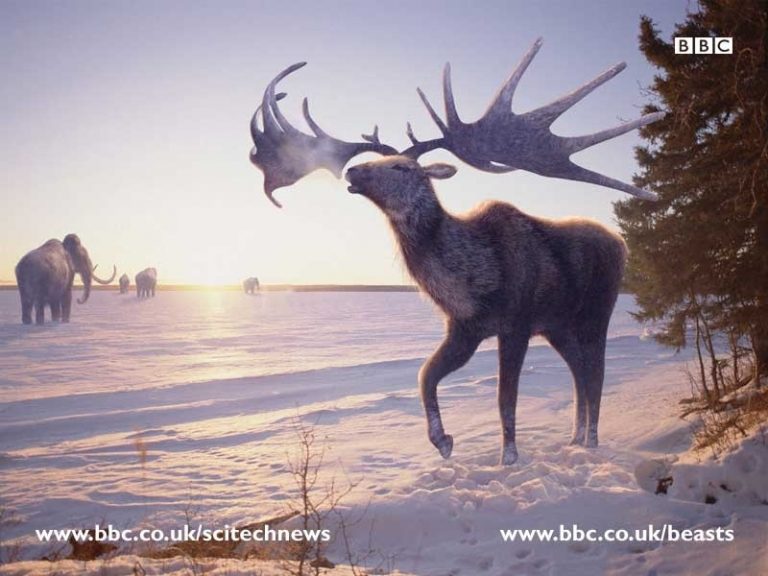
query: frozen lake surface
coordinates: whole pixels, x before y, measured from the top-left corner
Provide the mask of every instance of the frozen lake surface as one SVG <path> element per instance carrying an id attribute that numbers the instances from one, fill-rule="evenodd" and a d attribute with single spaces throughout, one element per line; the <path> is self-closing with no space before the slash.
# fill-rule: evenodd
<path id="1" fill-rule="evenodd" d="M 251 376 L 260 376 L 405 359 L 426 358 L 442 340 L 443 319 L 433 305 L 415 293 L 342 293 L 274 292 L 251 296 L 236 292 L 160 292 L 156 298 L 139 301 L 135 296 L 95 290 L 85 305 L 74 304 L 71 324 L 50 323 L 48 311 L 44 327 L 21 325 L 18 293 L 0 290 L 0 387 L 5 401 L 99 392 L 121 392 Z M 634 304 L 630 296 L 621 296 L 610 327 L 610 337 L 639 335 L 641 330 L 628 313 Z M 495 347 L 495 340 L 489 340 L 482 348 Z"/>

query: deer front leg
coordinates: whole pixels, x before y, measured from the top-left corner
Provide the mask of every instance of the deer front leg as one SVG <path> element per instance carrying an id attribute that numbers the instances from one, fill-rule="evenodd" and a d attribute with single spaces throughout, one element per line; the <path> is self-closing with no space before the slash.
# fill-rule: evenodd
<path id="1" fill-rule="evenodd" d="M 528 345 L 529 334 L 500 334 L 498 338 L 499 346 L 499 363 L 498 402 L 502 427 L 503 440 L 501 460 L 502 465 L 510 465 L 515 463 L 518 458 L 515 440 L 516 416 L 516 407 L 518 394 L 519 378 Z"/>
<path id="2" fill-rule="evenodd" d="M 439 451 L 443 458 L 450 457 L 453 446 L 453 440 L 451 436 L 445 434 L 441 418 L 437 397 L 437 386 L 442 378 L 464 365 L 472 356 L 482 339 L 472 333 L 457 326 L 449 324 L 448 331 L 444 340 L 440 346 L 426 362 L 422 367 L 419 374 L 419 382 L 422 400 L 425 410 L 428 428 L 428 436 L 431 442 Z"/>
<path id="3" fill-rule="evenodd" d="M 568 330 L 551 334 L 547 337 L 552 345 L 566 362 L 574 378 L 574 417 L 572 437 L 570 441 L 570 445 L 584 445 L 586 436 L 587 424 L 587 404 L 585 372 L 584 367 L 585 363 L 581 346 L 575 332 Z"/>

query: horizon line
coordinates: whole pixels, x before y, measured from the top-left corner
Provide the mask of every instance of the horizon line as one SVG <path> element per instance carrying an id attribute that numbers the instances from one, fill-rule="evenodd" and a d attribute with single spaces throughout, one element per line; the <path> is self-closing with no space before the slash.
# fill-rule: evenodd
<path id="1" fill-rule="evenodd" d="M 417 292 L 418 288 L 414 285 L 400 284 L 263 284 L 259 290 L 265 292 L 280 292 L 284 291 L 307 292 Z M 165 284 L 156 286 L 158 291 L 243 291 L 243 286 L 239 284 L 219 284 L 215 285 L 197 284 L 180 284 Z M 91 291 L 117 291 L 120 287 L 116 284 L 108 285 L 91 285 Z M 0 283 L 0 291 L 18 290 L 18 286 L 14 283 Z M 73 286 L 73 290 L 83 290 L 82 285 Z M 135 286 L 131 286 L 131 292 Z"/>

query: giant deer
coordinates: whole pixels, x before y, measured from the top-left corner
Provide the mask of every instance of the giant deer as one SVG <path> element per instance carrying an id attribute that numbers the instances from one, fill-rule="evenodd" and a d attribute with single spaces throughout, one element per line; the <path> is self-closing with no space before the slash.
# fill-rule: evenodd
<path id="1" fill-rule="evenodd" d="M 575 409 L 572 443 L 594 448 L 598 443 L 598 420 L 603 383 L 607 327 L 622 279 L 626 250 L 622 239 L 595 222 L 579 219 L 553 221 L 527 215 L 508 203 L 494 202 L 478 207 L 469 216 L 456 216 L 444 211 L 430 181 L 451 177 L 457 170 L 448 164 L 420 165 L 417 161 L 422 154 L 442 147 L 476 169 L 499 174 L 521 169 L 547 176 L 598 184 L 650 200 L 656 195 L 574 164 L 569 155 L 660 119 L 662 113 L 653 113 L 610 129 L 579 137 L 559 137 L 548 128 L 565 111 L 626 67 L 621 62 L 583 86 L 545 106 L 517 116 L 510 109 L 517 84 L 541 46 L 541 38 L 535 42 L 479 120 L 467 124 L 460 119 L 454 103 L 449 64 L 444 68 L 443 83 L 446 121 L 437 114 L 420 88 L 418 94 L 443 136 L 429 141 L 417 141 L 409 124 L 406 130 L 412 146 L 400 152 L 380 141 L 377 127 L 359 143 L 341 141 L 325 133 L 310 115 L 306 98 L 303 103 L 303 115 L 314 136 L 295 129 L 283 115 L 276 103 L 286 95 L 275 91 L 278 82 L 305 64 L 300 62 L 282 71 L 268 86 L 250 124 L 254 145 L 249 158 L 264 173 L 264 191 L 275 205 L 274 190 L 290 185 L 317 168 L 326 168 L 339 177 L 351 158 L 363 152 L 377 152 L 385 158 L 350 168 L 346 173 L 349 192 L 364 196 L 384 212 L 393 230 L 409 273 L 447 316 L 445 340 L 421 368 L 418 379 L 428 427 L 428 438 L 445 459 L 451 455 L 454 439 L 444 431 L 437 399 L 437 385 L 443 377 L 467 363 L 483 339 L 497 336 L 499 361 L 498 400 L 503 436 L 501 463 L 507 465 L 516 462 L 515 421 L 519 376 L 530 337 L 544 335 L 566 362 L 574 377 Z"/>

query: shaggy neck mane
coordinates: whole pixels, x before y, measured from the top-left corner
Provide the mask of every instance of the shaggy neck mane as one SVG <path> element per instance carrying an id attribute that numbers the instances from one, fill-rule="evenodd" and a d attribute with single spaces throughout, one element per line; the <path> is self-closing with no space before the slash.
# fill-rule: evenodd
<path id="1" fill-rule="evenodd" d="M 425 253 L 429 252 L 440 227 L 449 216 L 442 207 L 429 182 L 428 181 L 421 185 L 422 189 L 427 189 L 429 193 L 423 195 L 424 200 L 414 206 L 405 214 L 390 214 L 388 218 L 406 262 L 410 269 L 410 264 L 422 258 Z"/>

